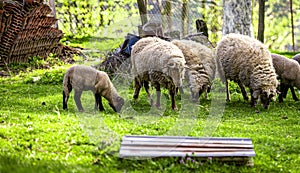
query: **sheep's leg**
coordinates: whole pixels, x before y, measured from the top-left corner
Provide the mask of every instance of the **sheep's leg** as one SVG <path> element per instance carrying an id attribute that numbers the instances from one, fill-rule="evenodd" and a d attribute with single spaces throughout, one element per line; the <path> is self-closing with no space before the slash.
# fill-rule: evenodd
<path id="1" fill-rule="evenodd" d="M 288 91 L 289 88 L 293 88 L 290 86 L 286 85 L 282 83 L 280 83 L 280 93 L 281 93 L 283 98 L 286 98 Z"/>
<path id="2" fill-rule="evenodd" d="M 96 93 L 95 96 L 95 108 L 94 108 L 96 111 L 99 107 L 99 111 L 104 111 L 105 110 L 103 106 L 102 100 L 102 96 L 101 95 Z"/>
<path id="3" fill-rule="evenodd" d="M 70 93 L 72 90 L 72 86 L 70 85 L 67 86 L 67 91 L 65 91 L 67 92 L 63 91 L 63 109 L 66 110 L 67 109 L 67 105 Z"/>
<path id="4" fill-rule="evenodd" d="M 156 106 L 159 110 L 161 107 L 160 99 L 161 97 L 161 89 L 159 84 L 157 84 L 155 85 L 156 91 L 156 97 L 157 95 L 156 102 Z"/>
<path id="5" fill-rule="evenodd" d="M 177 107 L 175 101 L 175 94 L 176 94 L 175 90 L 170 89 L 172 90 L 169 91 L 170 97 L 171 95 L 172 108 L 173 110 L 177 110 Z"/>
<path id="6" fill-rule="evenodd" d="M 184 93 L 183 87 L 181 86 L 176 89 L 179 89 L 180 94 L 183 95 Z"/>
<path id="7" fill-rule="evenodd" d="M 226 90 L 227 96 L 226 101 L 229 102 L 230 102 L 230 97 L 229 84 L 227 79 L 225 79 Z"/>
<path id="8" fill-rule="evenodd" d="M 141 85 L 139 81 L 135 78 L 134 81 L 134 95 L 133 96 L 134 100 L 137 100 L 139 96 L 140 88 L 141 90 Z"/>
<path id="9" fill-rule="evenodd" d="M 205 98 L 207 101 L 208 97 L 208 93 L 210 93 L 211 89 L 211 87 L 208 87 L 205 91 Z"/>
<path id="10" fill-rule="evenodd" d="M 294 100 L 295 101 L 299 101 L 299 100 L 296 95 L 295 92 L 294 88 L 291 86 L 290 88 L 292 95 L 292 96 Z"/>
<path id="11" fill-rule="evenodd" d="M 77 107 L 79 111 L 83 112 L 84 110 L 82 106 L 80 98 L 81 98 L 82 92 L 83 91 L 77 91 L 79 90 L 76 91 L 75 89 L 75 92 L 74 99 Z"/>
<path id="12" fill-rule="evenodd" d="M 144 87 L 146 91 L 149 101 L 151 106 L 153 106 L 153 100 L 151 95 L 149 86 L 149 82 L 145 81 L 144 81 L 143 85 L 144 83 Z"/>
<path id="13" fill-rule="evenodd" d="M 282 103 L 283 101 L 284 95 L 286 95 L 288 88 L 285 84 L 281 82 L 280 85 L 280 92 L 278 97 L 279 103 Z"/>
<path id="14" fill-rule="evenodd" d="M 63 109 L 66 110 L 67 108 L 67 103 L 69 98 L 69 94 L 66 94 L 64 90 L 63 93 Z"/>
<path id="15" fill-rule="evenodd" d="M 253 90 L 250 89 L 251 96 L 251 100 L 250 103 L 251 107 L 256 107 L 257 102 L 257 98 L 254 98 L 253 95 Z"/>
<path id="16" fill-rule="evenodd" d="M 243 84 L 239 82 L 238 83 L 238 84 L 241 90 L 244 100 L 247 101 L 249 100 L 247 93 Z"/>

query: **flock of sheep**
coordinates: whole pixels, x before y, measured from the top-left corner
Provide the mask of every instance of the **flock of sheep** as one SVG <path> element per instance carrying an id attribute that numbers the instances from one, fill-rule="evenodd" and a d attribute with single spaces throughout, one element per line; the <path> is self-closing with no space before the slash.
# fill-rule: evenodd
<path id="1" fill-rule="evenodd" d="M 279 102 L 282 102 L 290 87 L 294 100 L 298 100 L 293 88 L 294 86 L 300 89 L 300 54 L 296 55 L 293 59 L 289 59 L 283 56 L 270 53 L 265 45 L 255 39 L 248 36 L 233 33 L 225 36 L 219 41 L 215 49 L 210 48 L 200 43 L 190 40 L 178 40 L 166 41 L 157 37 L 148 37 L 142 38 L 132 46 L 131 56 L 132 74 L 134 78 L 134 92 L 133 99 L 138 99 L 139 93 L 142 87 L 144 87 L 148 95 L 151 105 L 154 105 L 153 100 L 149 91 L 149 83 L 156 89 L 157 97 L 155 106 L 160 109 L 160 95 L 161 87 L 168 89 L 171 99 L 172 105 L 172 109 L 176 110 L 175 96 L 179 91 L 183 92 L 182 85 L 183 80 L 187 81 L 191 94 L 191 99 L 197 102 L 202 93 L 207 94 L 211 89 L 217 70 L 222 81 L 226 85 L 227 101 L 230 101 L 230 94 L 228 84 L 228 80 L 232 80 L 238 84 L 241 90 L 244 100 L 249 100 L 245 87 L 250 89 L 251 98 L 250 103 L 252 107 L 255 107 L 259 99 L 266 110 L 269 106 L 270 102 L 276 98 L 277 93 L 279 93 Z M 87 66 L 80 65 L 71 67 L 65 74 L 63 84 L 63 108 L 67 110 L 67 104 L 70 93 L 73 88 L 75 91 L 74 100 L 79 111 L 83 111 L 80 99 L 82 91 L 90 90 L 93 91 L 95 98 L 95 109 L 104 110 L 102 102 L 102 96 L 106 99 L 115 112 L 119 112 L 124 104 L 124 99 L 117 92 L 114 86 L 106 73 Z M 277 79 L 280 79 L 280 87 L 279 87 Z"/>

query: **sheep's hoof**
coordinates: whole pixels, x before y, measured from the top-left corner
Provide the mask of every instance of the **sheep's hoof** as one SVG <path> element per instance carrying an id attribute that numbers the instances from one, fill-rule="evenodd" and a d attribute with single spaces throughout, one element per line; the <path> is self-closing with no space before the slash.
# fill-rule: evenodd
<path id="1" fill-rule="evenodd" d="M 152 108 L 154 104 L 152 98 L 150 101 L 150 105 Z"/>
<path id="2" fill-rule="evenodd" d="M 162 109 L 160 103 L 159 105 L 157 104 L 155 105 L 158 110 L 161 110 Z"/>
<path id="3" fill-rule="evenodd" d="M 175 107 L 172 107 L 173 111 L 178 111 L 178 110 L 177 106 L 173 106 Z"/>

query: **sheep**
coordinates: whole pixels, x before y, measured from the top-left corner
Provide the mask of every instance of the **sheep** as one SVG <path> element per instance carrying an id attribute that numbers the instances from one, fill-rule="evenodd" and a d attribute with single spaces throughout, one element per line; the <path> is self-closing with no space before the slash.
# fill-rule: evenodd
<path id="1" fill-rule="evenodd" d="M 271 56 L 272 56 L 273 64 L 273 65 L 280 80 L 280 93 L 278 98 L 280 103 L 283 102 L 283 98 L 285 98 L 288 90 L 288 88 L 290 88 L 292 92 L 292 96 L 295 101 L 298 101 L 298 99 L 294 91 L 294 86 L 300 89 L 300 67 L 299 63 L 295 60 L 293 59 L 289 59 L 284 56 L 272 53 Z"/>
<path id="2" fill-rule="evenodd" d="M 259 97 L 263 105 L 263 108 L 268 109 L 271 99 L 276 98 L 277 90 L 276 90 L 278 83 L 276 76 L 275 70 L 272 63 L 272 59 L 270 53 L 267 49 L 262 43 L 255 39 L 244 35 L 231 33 L 223 37 L 217 44 L 216 50 L 217 60 L 218 69 L 221 77 L 222 82 L 226 84 L 227 99 L 225 100 L 230 101 L 230 95 L 228 85 L 228 79 L 233 81 L 237 83 L 241 90 L 244 100 L 248 100 L 248 97 L 244 87 L 245 86 L 250 88 L 251 96 L 251 100 L 250 105 L 255 108 Z"/>
<path id="3" fill-rule="evenodd" d="M 289 87 L 291 90 L 292 96 L 295 101 L 298 101 L 299 100 L 296 95 L 293 87 L 291 86 L 282 86 L 284 87 L 282 93 L 281 91 L 283 98 L 287 98 L 286 97 Z M 296 60 L 300 65 L 300 54 L 297 54 L 291 59 Z"/>
<path id="4" fill-rule="evenodd" d="M 124 100 L 117 92 L 114 86 L 105 72 L 97 70 L 91 67 L 83 65 L 76 65 L 78 66 L 73 66 L 69 68 L 66 72 L 64 76 L 63 85 L 63 109 L 67 109 L 67 104 L 69 97 L 70 93 L 73 88 L 75 92 L 74 99 L 78 110 L 83 112 L 84 110 L 82 106 L 80 98 L 83 91 L 91 90 L 94 94 L 95 98 L 95 110 L 99 108 L 100 112 L 105 110 L 102 103 L 102 96 L 108 101 L 110 106 L 112 107 L 115 112 L 119 112 L 124 104 Z"/>
<path id="5" fill-rule="evenodd" d="M 300 53 L 298 54 L 295 55 L 295 57 L 294 55 L 292 59 L 296 60 L 299 64 L 300 62 Z"/>
<path id="6" fill-rule="evenodd" d="M 299 100 L 296 95 L 293 87 L 287 87 L 284 89 L 283 96 L 285 99 L 287 94 L 288 88 L 292 89 L 291 90 L 292 94 L 294 100 L 297 101 Z M 300 65 L 300 54 L 296 54 L 292 59 L 296 60 Z"/>
<path id="7" fill-rule="evenodd" d="M 212 49 L 211 49 L 200 43 L 190 40 L 173 40 L 172 43 L 179 47 L 182 51 L 184 55 L 187 67 L 185 75 L 185 79 L 189 85 L 193 101 L 197 101 L 203 92 L 207 93 L 206 94 L 206 98 L 207 98 L 207 94 L 209 91 L 213 82 L 215 75 L 216 68 L 215 61 L 215 57 L 213 53 Z"/>
<path id="8" fill-rule="evenodd" d="M 134 99 L 137 100 L 141 88 L 143 84 L 150 100 L 151 105 L 153 105 L 153 101 L 149 92 L 149 81 L 156 89 L 157 96 L 156 107 L 160 109 L 160 88 L 161 86 L 168 89 L 171 97 L 172 107 L 173 111 L 177 109 L 175 101 L 176 88 L 182 85 L 182 80 L 184 76 L 185 60 L 182 51 L 178 47 L 173 44 L 169 42 L 156 37 L 146 37 L 139 40 L 132 48 L 131 54 L 132 74 L 134 78 Z"/>

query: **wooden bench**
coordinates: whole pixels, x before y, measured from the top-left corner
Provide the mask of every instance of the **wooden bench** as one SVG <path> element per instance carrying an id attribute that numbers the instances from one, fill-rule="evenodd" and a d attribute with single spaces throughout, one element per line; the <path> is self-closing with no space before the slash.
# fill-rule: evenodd
<path id="1" fill-rule="evenodd" d="M 217 137 L 205 138 L 187 137 L 175 136 L 124 136 L 121 143 L 120 154 L 119 158 L 143 158 L 166 157 L 193 157 L 201 159 L 210 159 L 222 161 L 232 161 L 253 166 L 253 160 L 252 158 L 256 155 L 254 149 L 251 139 L 247 138 L 219 138 Z"/>

